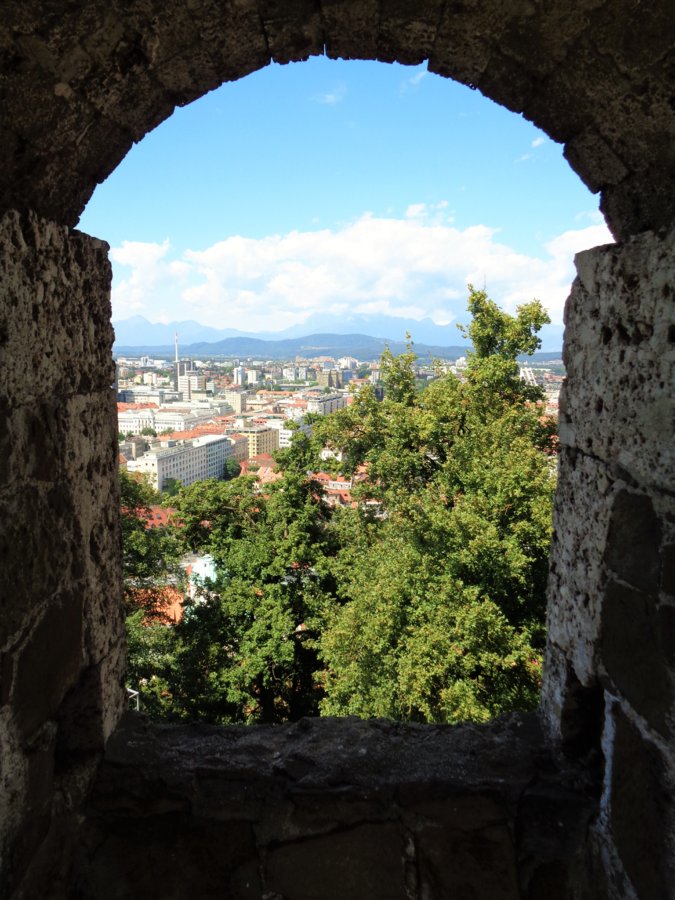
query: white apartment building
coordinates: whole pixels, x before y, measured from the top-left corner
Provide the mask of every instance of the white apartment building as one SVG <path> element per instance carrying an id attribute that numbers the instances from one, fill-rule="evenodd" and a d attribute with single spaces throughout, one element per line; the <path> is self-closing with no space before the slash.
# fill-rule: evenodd
<path id="1" fill-rule="evenodd" d="M 337 359 L 337 367 L 340 369 L 354 370 L 358 368 L 359 362 L 357 359 L 350 356 L 345 356 Z"/>
<path id="2" fill-rule="evenodd" d="M 342 408 L 346 405 L 346 395 L 338 393 L 332 393 L 308 398 L 307 405 L 307 412 L 322 415 L 326 415 Z"/>
<path id="3" fill-rule="evenodd" d="M 270 418 L 266 420 L 268 427 L 278 430 L 279 442 L 279 449 L 286 449 L 291 446 L 292 436 L 298 430 L 309 436 L 312 430 L 310 425 L 303 423 L 301 419 L 298 422 L 298 429 L 290 429 L 285 427 L 287 419 L 283 418 L 275 419 Z"/>
<path id="4" fill-rule="evenodd" d="M 164 442 L 163 446 L 152 450 L 135 460 L 128 460 L 127 469 L 131 472 L 137 471 L 149 475 L 152 484 L 158 490 L 164 490 L 169 479 L 175 479 L 185 486 L 189 485 L 197 481 L 211 478 L 222 479 L 225 473 L 226 460 L 234 455 L 233 442 L 226 436 L 213 434 L 200 437 L 191 441 Z"/>
<path id="5" fill-rule="evenodd" d="M 246 379 L 246 372 L 243 366 L 238 366 L 233 368 L 233 382 L 235 386 L 241 386 L 245 383 Z"/>
<path id="6" fill-rule="evenodd" d="M 124 434 L 131 433 L 138 434 L 145 428 L 151 428 L 158 434 L 169 429 L 173 431 L 184 431 L 209 422 L 215 413 L 213 408 L 209 407 L 202 410 L 196 410 L 181 408 L 173 410 L 162 408 L 158 409 L 154 408 L 135 409 L 118 412 L 118 430 Z"/>
<path id="7" fill-rule="evenodd" d="M 145 428 L 155 428 L 154 423 L 154 413 L 158 410 L 150 408 L 127 410 L 118 413 L 118 431 L 125 434 L 131 433 L 138 434 Z"/>

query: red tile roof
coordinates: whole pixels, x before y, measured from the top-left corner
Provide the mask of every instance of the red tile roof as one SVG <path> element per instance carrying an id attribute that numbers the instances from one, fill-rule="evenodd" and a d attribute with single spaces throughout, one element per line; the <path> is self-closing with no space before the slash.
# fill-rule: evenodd
<path id="1" fill-rule="evenodd" d="M 133 403 L 121 402 L 117 402 L 117 408 L 118 412 L 121 412 L 129 410 L 154 409 L 159 409 L 158 404 L 151 402 L 144 403 L 140 402 Z"/>

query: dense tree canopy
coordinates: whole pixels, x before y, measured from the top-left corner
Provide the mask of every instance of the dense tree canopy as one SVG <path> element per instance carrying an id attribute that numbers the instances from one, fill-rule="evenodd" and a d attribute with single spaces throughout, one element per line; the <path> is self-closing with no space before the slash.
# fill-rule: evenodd
<path id="1" fill-rule="evenodd" d="M 291 448 L 277 454 L 282 478 L 261 492 L 251 476 L 224 482 L 202 482 L 180 490 L 173 501 L 181 521 L 180 539 L 185 550 L 212 556 L 218 576 L 186 610 L 181 625 L 140 639 L 139 655 L 154 643 L 155 670 L 145 669 L 147 707 L 168 718 L 205 718 L 210 721 L 282 721 L 308 714 L 387 716 L 405 720 L 447 722 L 484 720 L 503 711 L 535 705 L 539 688 L 554 464 L 551 455 L 553 424 L 543 415 L 542 393 L 520 379 L 517 356 L 537 349 L 537 332 L 547 317 L 536 300 L 519 308 L 514 317 L 503 312 L 481 291 L 470 290 L 471 322 L 463 332 L 473 343 L 464 377 L 440 373 L 423 391 L 416 388 L 413 347 L 397 358 L 386 351 L 380 364 L 385 397 L 380 403 L 369 386 L 360 390 L 346 409 L 315 420 L 312 438 L 296 431 Z M 351 506 L 331 510 L 311 474 L 328 465 L 345 475 L 359 474 Z M 327 444 L 339 459 L 321 463 L 318 452 Z"/>

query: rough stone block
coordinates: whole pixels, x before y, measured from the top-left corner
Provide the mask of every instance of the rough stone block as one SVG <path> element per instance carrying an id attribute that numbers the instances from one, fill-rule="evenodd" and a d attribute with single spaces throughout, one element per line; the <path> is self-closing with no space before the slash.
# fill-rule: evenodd
<path id="1" fill-rule="evenodd" d="M 367 824 L 271 849 L 267 857 L 265 887 L 273 896 L 292 897 L 296 900 L 343 900 L 348 897 L 352 900 L 371 900 L 376 896 L 386 897 L 390 900 L 406 900 L 404 839 L 397 825 L 389 823 Z"/>
<path id="2" fill-rule="evenodd" d="M 675 696 L 670 672 L 661 647 L 659 621 L 656 597 L 642 593 L 611 580 L 607 586 L 602 618 L 601 664 L 611 680 L 611 688 L 627 699 L 636 711 L 648 721 L 651 727 L 664 734 L 668 731 L 668 718 Z"/>
<path id="3" fill-rule="evenodd" d="M 675 272 L 675 236 L 647 233 L 621 245 L 601 247 L 578 254 L 576 260 L 578 275 L 567 303 L 565 358 L 568 376 L 560 399 L 560 442 L 597 457 L 640 484 L 671 490 L 675 468 L 675 364 L 673 276 Z"/>
<path id="4" fill-rule="evenodd" d="M 506 822 L 499 826 L 493 825 L 475 829 L 457 830 L 450 826 L 442 812 L 435 821 L 419 828 L 416 834 L 421 898 L 454 897 L 488 897 L 492 900 L 516 900 L 519 896 L 512 835 Z"/>
<path id="5" fill-rule="evenodd" d="M 321 5 L 322 13 L 325 29 L 325 52 L 329 58 L 356 59 L 360 58 L 364 52 L 367 58 L 376 59 L 379 24 L 380 0 L 364 0 L 358 4 L 346 3 L 342 0 L 324 0 Z"/>
<path id="6" fill-rule="evenodd" d="M 637 588 L 646 591 L 658 591 L 660 570 L 660 549 L 662 530 L 652 502 L 647 495 L 625 490 L 619 492 L 615 498 L 610 520 L 605 555 L 605 560 L 608 566 L 618 577 Z"/>
<path id="7" fill-rule="evenodd" d="M 406 0 L 383 0 L 380 4 L 379 32 L 377 53 L 378 59 L 385 61 L 396 61 L 403 64 L 416 65 L 428 59 L 433 49 L 444 7 L 442 0 L 422 0 L 416 3 L 413 16 Z"/>
<path id="8" fill-rule="evenodd" d="M 114 376 L 111 352 L 113 337 L 110 302 L 111 269 L 107 259 L 108 244 L 30 215 L 8 212 L 0 220 L 0 277 L 3 287 L 0 297 L 0 397 L 13 407 L 41 402 L 45 398 L 65 397 L 79 393 L 90 393 L 111 388 Z"/>
<path id="9" fill-rule="evenodd" d="M 266 36 L 268 49 L 274 61 L 282 64 L 294 61 L 306 60 L 309 56 L 322 54 L 325 42 L 323 24 L 320 12 L 313 0 L 259 0 L 258 7 L 260 19 Z"/>
<path id="10" fill-rule="evenodd" d="M 82 663 L 82 598 L 76 595 L 65 593 L 51 601 L 38 624 L 31 632 L 24 646 L 16 650 L 18 660 L 13 691 L 13 700 L 20 734 L 26 739 L 49 719 L 55 717 L 60 702 L 75 682 Z"/>
<path id="11" fill-rule="evenodd" d="M 675 860 L 672 843 L 675 823 L 675 795 L 674 791 L 672 747 L 669 759 L 637 729 L 616 704 L 613 712 L 614 726 L 614 746 L 610 771 L 609 818 L 611 833 L 624 869 L 631 881 L 638 897 L 653 900 L 672 900 L 671 892 L 675 879 Z"/>
<path id="12" fill-rule="evenodd" d="M 77 896 L 88 899 L 125 900 L 132 897 L 147 900 L 184 900 L 187 896 L 200 900 L 259 900 L 263 896 L 257 865 L 250 865 L 251 860 L 257 862 L 255 843 L 251 827 L 235 820 L 226 823 L 200 822 L 188 815 L 172 813 L 149 819 L 125 820 L 109 831 L 104 840 L 94 821 L 80 844 L 80 855 L 92 854 L 92 865 L 80 866 L 77 882 Z"/>
<path id="13" fill-rule="evenodd" d="M 560 648 L 569 660 L 582 684 L 590 684 L 595 680 L 597 646 L 604 588 L 607 576 L 605 560 L 606 540 L 614 495 L 625 486 L 614 481 L 604 463 L 583 454 L 563 448 L 559 458 L 559 474 L 554 515 L 554 534 L 551 552 L 549 584 L 548 627 L 549 642 Z M 545 683 L 544 692 L 551 687 Z"/>

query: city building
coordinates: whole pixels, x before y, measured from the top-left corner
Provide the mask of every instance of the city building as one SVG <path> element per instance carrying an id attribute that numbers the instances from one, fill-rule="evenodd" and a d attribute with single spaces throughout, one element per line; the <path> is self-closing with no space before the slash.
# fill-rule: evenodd
<path id="1" fill-rule="evenodd" d="M 247 409 L 247 395 L 246 391 L 240 390 L 227 390 L 222 393 L 223 399 L 227 402 L 235 413 L 239 415 Z"/>
<path id="2" fill-rule="evenodd" d="M 222 479 L 225 474 L 226 461 L 234 455 L 233 445 L 226 435 L 203 435 L 191 441 L 167 441 L 136 459 L 129 460 L 127 466 L 129 472 L 140 472 L 148 475 L 153 486 L 158 490 L 163 491 L 170 480 L 174 479 L 186 486 L 198 481 L 211 478 Z"/>
<path id="3" fill-rule="evenodd" d="M 263 453 L 270 454 L 279 449 L 279 430 L 268 425 L 254 425 L 252 424 L 238 429 L 238 433 L 245 435 L 248 441 L 249 449 L 248 456 L 252 457 Z"/>
<path id="4" fill-rule="evenodd" d="M 190 400 L 194 392 L 206 392 L 206 377 L 195 372 L 189 372 L 177 377 L 177 389 L 183 396 L 183 400 Z"/>
<path id="5" fill-rule="evenodd" d="M 317 380 L 319 387 L 340 388 L 343 386 L 343 378 L 341 372 L 333 369 L 329 370 L 324 369 L 318 373 Z"/>
<path id="6" fill-rule="evenodd" d="M 322 415 L 326 415 L 342 408 L 346 405 L 346 398 L 344 394 L 336 393 L 321 395 L 312 395 L 307 397 L 307 412 Z"/>

